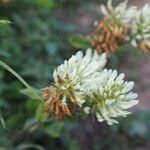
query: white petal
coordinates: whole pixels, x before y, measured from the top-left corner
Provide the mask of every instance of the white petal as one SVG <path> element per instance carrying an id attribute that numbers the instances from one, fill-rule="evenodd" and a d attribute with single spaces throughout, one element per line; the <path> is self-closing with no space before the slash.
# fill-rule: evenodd
<path id="1" fill-rule="evenodd" d="M 103 122 L 104 120 L 100 114 L 101 113 L 96 113 L 97 120 L 100 122 Z"/>
<path id="2" fill-rule="evenodd" d="M 120 107 L 123 109 L 127 109 L 133 107 L 133 106 L 138 104 L 139 101 L 137 100 L 131 100 L 127 102 L 122 101 L 118 102 Z"/>
<path id="3" fill-rule="evenodd" d="M 103 5 L 101 5 L 100 8 L 101 12 L 106 16 L 110 15 L 109 14 L 105 6 Z"/>
<path id="4" fill-rule="evenodd" d="M 87 115 L 88 113 L 89 115 L 90 107 L 84 107 L 84 111 Z"/>
<path id="5" fill-rule="evenodd" d="M 109 11 L 111 12 L 115 11 L 114 10 L 112 6 L 112 0 L 108 0 L 107 5 Z"/>
<path id="6" fill-rule="evenodd" d="M 122 72 L 116 79 L 115 82 L 119 83 L 122 82 L 122 81 L 125 76 Z"/>
<path id="7" fill-rule="evenodd" d="M 124 93 L 126 93 L 132 90 L 134 85 L 134 81 L 133 83 L 132 81 L 124 84 L 125 86 L 123 90 Z"/>

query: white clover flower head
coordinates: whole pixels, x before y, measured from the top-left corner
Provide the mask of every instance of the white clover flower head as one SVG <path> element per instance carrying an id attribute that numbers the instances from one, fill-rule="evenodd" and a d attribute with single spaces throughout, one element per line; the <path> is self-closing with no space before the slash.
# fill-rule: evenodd
<path id="1" fill-rule="evenodd" d="M 137 18 L 136 16 L 136 20 L 135 20 L 131 29 L 131 43 L 134 47 L 138 47 L 138 46 L 144 49 L 150 49 L 150 5 L 148 4 L 146 4 L 139 12 Z"/>
<path id="2" fill-rule="evenodd" d="M 104 53 L 100 55 L 95 50 L 93 54 L 92 49 L 87 49 L 85 55 L 80 51 L 73 55 L 67 62 L 67 60 L 61 65 L 57 67 L 54 71 L 53 75 L 54 83 L 50 86 L 44 89 L 43 90 L 43 99 L 45 103 L 45 112 L 54 116 L 59 119 L 63 119 L 66 116 L 72 116 L 75 112 L 77 106 L 81 107 L 86 114 L 93 113 L 95 114 L 99 122 L 105 121 L 105 119 L 110 126 L 114 123 L 118 123 L 119 122 L 113 118 L 117 117 L 122 116 L 124 117 L 131 113 L 125 110 L 137 104 L 138 102 L 136 93 L 131 92 L 134 84 L 133 82 L 126 82 L 123 80 L 124 74 L 117 75 L 117 71 L 108 70 L 103 68 L 106 63 L 106 54 Z"/>
<path id="3" fill-rule="evenodd" d="M 90 112 L 94 113 L 96 116 L 98 121 L 101 122 L 105 121 L 110 125 L 114 124 L 112 123 L 117 123 L 119 122 L 113 118 L 121 116 L 125 117 L 129 114 L 131 113 L 126 110 L 127 109 L 137 104 L 138 102 L 138 100 L 136 99 L 138 95 L 135 93 L 134 93 L 131 91 L 134 85 L 134 83 L 132 82 L 125 82 L 123 79 L 125 75 L 122 73 L 119 75 L 117 75 L 117 71 L 108 70 L 104 69 L 101 73 L 100 77 L 99 78 L 99 82 L 91 84 L 92 86 L 88 89 L 87 104 L 89 104 L 90 110 Z"/>
<path id="4" fill-rule="evenodd" d="M 94 47 L 95 47 L 98 52 L 99 53 L 106 52 L 108 56 L 110 53 L 115 53 L 120 46 L 121 45 L 128 39 L 127 34 L 132 24 L 134 19 L 137 15 L 137 8 L 136 6 L 128 7 L 127 6 L 128 1 L 126 0 L 119 4 L 115 7 L 113 7 L 112 2 L 112 0 L 108 0 L 107 5 L 108 6 L 102 5 L 100 7 L 101 11 L 104 16 L 104 18 L 98 22 L 96 21 L 94 24 L 95 28 L 92 34 L 90 34 L 88 38 L 93 46 Z"/>
<path id="5" fill-rule="evenodd" d="M 110 19 L 113 20 L 115 19 L 116 20 L 120 23 L 130 23 L 132 20 L 137 14 L 137 8 L 138 7 L 134 6 L 128 8 L 127 6 L 128 2 L 128 0 L 126 0 L 123 2 L 119 4 L 115 7 L 112 6 L 112 0 L 108 0 L 107 5 L 107 7 L 106 7 L 103 5 L 101 5 L 101 11 L 105 17 Z"/>
<path id="6" fill-rule="evenodd" d="M 106 54 L 104 53 L 101 55 L 99 55 L 95 50 L 94 54 L 91 49 L 87 49 L 84 57 L 83 52 L 80 51 L 78 52 L 74 55 L 67 61 L 67 59 L 62 65 L 58 66 L 55 70 L 53 74 L 55 88 L 56 86 L 62 94 L 63 95 L 62 102 L 65 103 L 66 103 L 67 99 L 67 97 L 69 97 L 73 103 L 75 101 L 80 107 L 85 101 L 83 96 L 84 94 L 82 90 L 82 86 L 87 80 L 98 77 L 98 72 L 100 72 L 105 65 L 106 63 Z"/>

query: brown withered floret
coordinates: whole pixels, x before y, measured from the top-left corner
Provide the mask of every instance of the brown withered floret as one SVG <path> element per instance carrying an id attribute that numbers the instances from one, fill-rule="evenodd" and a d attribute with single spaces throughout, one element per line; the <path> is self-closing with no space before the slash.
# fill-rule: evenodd
<path id="1" fill-rule="evenodd" d="M 77 105 L 73 104 L 70 104 L 70 105 L 62 103 L 61 100 L 61 96 L 62 96 L 60 92 L 57 91 L 57 88 L 56 88 L 52 86 L 51 86 L 49 87 L 48 87 L 44 89 L 43 90 L 43 98 L 45 102 L 45 111 L 46 113 L 55 117 L 60 120 L 64 119 L 65 116 L 72 116 L 72 115 L 75 111 L 75 106 Z"/>
<path id="2" fill-rule="evenodd" d="M 142 41 L 141 43 L 140 41 L 139 48 L 142 49 L 145 53 L 149 51 L 150 51 L 150 48 L 148 44 L 147 43 L 147 42 Z"/>
<path id="3" fill-rule="evenodd" d="M 96 27 L 92 34 L 89 36 L 88 37 L 88 38 L 91 42 L 93 46 L 97 49 L 98 53 L 106 52 L 108 56 L 110 52 L 115 53 L 119 46 L 124 42 L 127 30 L 127 28 L 125 26 L 121 25 L 108 25 L 107 23 L 107 19 L 103 19 L 103 20 L 99 22 L 99 23 Z"/>

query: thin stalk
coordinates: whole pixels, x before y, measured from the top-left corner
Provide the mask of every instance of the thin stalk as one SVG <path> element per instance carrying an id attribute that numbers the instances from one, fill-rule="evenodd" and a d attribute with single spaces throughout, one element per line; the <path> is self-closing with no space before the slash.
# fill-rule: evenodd
<path id="1" fill-rule="evenodd" d="M 35 91 L 23 78 L 16 72 L 5 63 L 0 60 L 0 65 L 4 68 L 11 73 L 22 83 L 37 97 L 35 98 L 39 98 L 39 96 Z"/>
<path id="2" fill-rule="evenodd" d="M 2 116 L 1 115 L 0 113 L 0 122 L 3 128 L 6 129 L 5 121 L 4 120 Z"/>

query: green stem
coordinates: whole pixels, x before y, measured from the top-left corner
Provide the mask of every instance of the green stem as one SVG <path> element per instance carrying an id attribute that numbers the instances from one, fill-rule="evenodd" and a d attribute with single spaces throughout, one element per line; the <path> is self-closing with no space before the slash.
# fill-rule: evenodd
<path id="1" fill-rule="evenodd" d="M 0 112 L 0 122 L 3 128 L 6 129 L 5 121 L 4 120 L 1 114 L 1 110 Z"/>
<path id="2" fill-rule="evenodd" d="M 10 72 L 11 73 L 19 80 L 21 81 L 19 82 L 21 82 L 35 95 L 38 99 L 39 97 L 39 96 L 35 91 L 23 78 L 16 72 L 5 63 L 0 60 L 0 65 Z"/>

